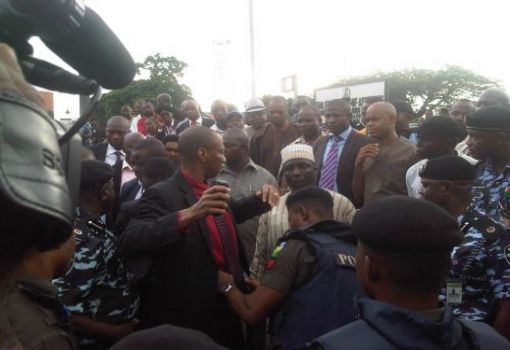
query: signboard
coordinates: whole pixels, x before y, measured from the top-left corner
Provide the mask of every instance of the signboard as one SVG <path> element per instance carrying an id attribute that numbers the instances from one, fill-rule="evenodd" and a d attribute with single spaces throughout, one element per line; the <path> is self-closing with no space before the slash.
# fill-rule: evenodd
<path id="1" fill-rule="evenodd" d="M 343 98 L 348 99 L 352 107 L 353 119 L 356 120 L 360 118 L 360 109 L 365 100 L 370 97 L 380 97 L 384 99 L 386 95 L 386 85 L 384 81 L 376 82 L 355 85 L 341 86 L 330 88 L 315 89 L 315 102 L 317 106 L 322 109 L 325 107 L 326 102 L 335 99 L 339 99 Z"/>
<path id="2" fill-rule="evenodd" d="M 282 92 L 295 92 L 293 93 L 297 94 L 297 77 L 296 75 L 292 75 L 290 76 L 289 76 L 282 78 L 281 82 L 282 88 Z"/>

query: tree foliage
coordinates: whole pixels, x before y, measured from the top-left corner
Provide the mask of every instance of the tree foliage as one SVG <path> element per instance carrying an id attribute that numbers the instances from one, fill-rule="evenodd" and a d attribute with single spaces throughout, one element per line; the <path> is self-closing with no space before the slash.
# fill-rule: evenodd
<path id="1" fill-rule="evenodd" d="M 96 118 L 104 122 L 108 117 L 120 113 L 121 105 L 128 104 L 132 107 L 136 101 L 140 99 L 144 99 L 155 100 L 160 93 L 169 93 L 172 97 L 173 104 L 178 106 L 184 100 L 191 96 L 191 90 L 185 85 L 179 83 L 179 79 L 183 77 L 183 71 L 188 65 L 173 56 L 169 57 L 162 56 L 158 52 L 157 54 L 149 56 L 141 63 L 137 64 L 139 76 L 143 76 L 148 74 L 149 79 L 137 79 L 127 86 L 121 89 L 111 91 L 102 96 L 100 110 Z"/>
<path id="2" fill-rule="evenodd" d="M 499 86 L 498 82 L 478 74 L 462 67 L 453 65 L 448 65 L 438 70 L 408 68 L 402 71 L 384 72 L 378 72 L 366 76 L 350 78 L 339 81 L 336 85 L 350 85 L 385 80 L 389 91 L 387 97 L 388 101 L 403 100 L 414 106 L 417 115 L 420 116 L 428 109 L 435 109 L 439 107 L 449 107 L 454 101 L 464 98 L 475 100 L 482 91 L 490 87 Z"/>

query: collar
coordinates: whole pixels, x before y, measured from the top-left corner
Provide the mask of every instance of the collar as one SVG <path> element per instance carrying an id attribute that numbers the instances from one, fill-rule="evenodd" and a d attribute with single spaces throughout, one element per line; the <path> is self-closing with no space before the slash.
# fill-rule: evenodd
<path id="1" fill-rule="evenodd" d="M 196 120 L 196 123 L 198 123 L 198 125 L 202 126 L 203 119 L 202 116 L 198 116 L 200 117 Z M 188 119 L 189 123 L 190 127 L 192 123 L 193 122 L 189 119 Z"/>
<path id="2" fill-rule="evenodd" d="M 192 188 L 193 189 L 204 191 L 208 188 L 208 186 L 206 182 L 201 182 L 197 180 L 194 178 L 181 167 L 180 170 L 181 175 L 184 179 Z"/>
<path id="3" fill-rule="evenodd" d="M 122 167 L 122 171 L 123 170 L 127 169 L 132 170 L 132 168 L 128 162 L 127 162 L 125 158 L 123 161 Z"/>
<path id="4" fill-rule="evenodd" d="M 348 128 L 338 135 L 342 138 L 345 142 L 350 135 L 352 131 L 352 127 L 350 125 Z M 328 136 L 329 140 L 330 139 L 335 136 L 337 136 L 330 132 Z"/>
<path id="5" fill-rule="evenodd" d="M 16 280 L 16 284 L 26 290 L 33 294 L 53 299 L 56 299 L 57 288 L 50 281 L 33 276 L 25 275 L 21 275 Z"/>
<path id="6" fill-rule="evenodd" d="M 108 145 L 106 151 L 106 155 L 112 155 L 116 153 L 114 152 L 120 151 L 123 156 L 125 156 L 125 154 L 123 150 L 119 150 L 115 149 L 112 145 L 108 143 Z"/>
<path id="7" fill-rule="evenodd" d="M 257 170 L 257 166 L 250 157 L 248 160 L 248 162 L 244 168 L 242 169 L 245 170 L 249 168 L 252 168 L 253 170 Z M 227 173 L 234 174 L 232 170 L 230 168 L 226 162 L 221 172 L 225 172 Z"/>

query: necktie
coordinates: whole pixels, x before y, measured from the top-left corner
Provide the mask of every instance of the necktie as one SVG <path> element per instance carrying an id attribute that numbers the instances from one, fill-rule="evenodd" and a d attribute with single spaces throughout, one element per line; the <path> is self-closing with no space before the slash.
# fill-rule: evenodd
<path id="1" fill-rule="evenodd" d="M 117 197 L 117 199 L 120 192 L 120 188 L 122 175 L 122 167 L 123 163 L 122 154 L 119 150 L 115 152 L 116 157 L 116 161 L 113 167 L 114 171 L 114 190 Z"/>
<path id="2" fill-rule="evenodd" d="M 238 251 L 234 245 L 234 242 L 232 238 L 231 233 L 223 215 L 213 216 L 220 235 L 224 255 L 229 271 L 232 275 L 235 282 L 238 287 L 239 288 L 244 285 L 244 274 L 239 260 L 239 256 Z"/>
<path id="3" fill-rule="evenodd" d="M 190 126 L 191 124 L 191 128 L 192 127 L 198 126 L 198 122 L 196 121 L 191 121 Z"/>
<path id="4" fill-rule="evenodd" d="M 322 167 L 321 174 L 319 182 L 319 187 L 325 189 L 334 190 L 336 181 L 336 174 L 338 166 L 338 148 L 339 142 L 343 139 L 339 136 L 333 136 L 331 144 L 325 160 Z"/>

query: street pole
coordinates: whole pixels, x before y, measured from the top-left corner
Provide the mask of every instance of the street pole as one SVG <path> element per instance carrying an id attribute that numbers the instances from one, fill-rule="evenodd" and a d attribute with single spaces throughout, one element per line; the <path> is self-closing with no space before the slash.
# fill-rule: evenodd
<path id="1" fill-rule="evenodd" d="M 254 41 L 254 32 L 253 9 L 253 0 L 249 0 L 249 19 L 250 41 L 250 48 L 251 70 L 251 90 L 252 98 L 256 98 L 255 72 L 255 64 Z"/>

